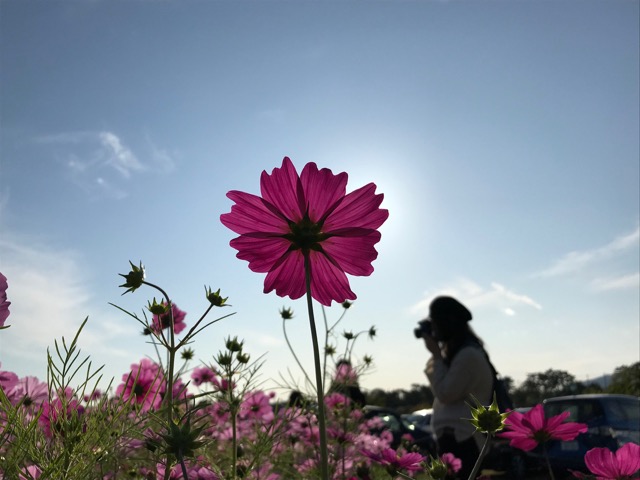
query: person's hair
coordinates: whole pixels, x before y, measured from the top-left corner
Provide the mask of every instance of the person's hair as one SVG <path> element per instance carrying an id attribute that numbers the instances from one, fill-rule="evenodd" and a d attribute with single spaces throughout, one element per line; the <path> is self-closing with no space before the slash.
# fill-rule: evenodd
<path id="1" fill-rule="evenodd" d="M 444 359 L 446 364 L 449 365 L 455 356 L 463 347 L 470 346 L 475 346 L 483 348 L 484 344 L 483 340 L 474 332 L 468 322 L 463 322 L 458 328 L 453 331 L 453 335 L 446 341 L 444 342 Z"/>

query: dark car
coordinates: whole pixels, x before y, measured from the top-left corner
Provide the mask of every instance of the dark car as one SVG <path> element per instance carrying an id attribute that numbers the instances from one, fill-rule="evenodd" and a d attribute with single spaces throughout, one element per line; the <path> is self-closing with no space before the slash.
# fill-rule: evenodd
<path id="1" fill-rule="evenodd" d="M 409 438 L 413 439 L 409 441 L 410 447 L 415 447 L 423 455 L 436 455 L 436 444 L 433 434 L 428 430 L 423 429 L 410 424 L 402 419 L 401 415 L 394 410 L 389 408 L 368 405 L 363 408 L 366 420 L 376 418 L 380 420 L 381 427 L 371 433 L 379 433 L 383 430 L 389 430 L 393 436 L 391 447 L 395 449 L 403 443 L 403 439 Z"/>
<path id="2" fill-rule="evenodd" d="M 605 447 L 614 451 L 627 442 L 640 443 L 640 397 L 626 395 L 604 394 L 585 394 L 580 395 L 557 397 L 544 400 L 543 404 L 546 418 L 569 411 L 570 415 L 566 421 L 583 423 L 587 425 L 588 432 L 578 435 L 574 441 L 550 441 L 547 447 L 550 462 L 554 469 L 565 472 L 569 469 L 585 471 L 584 455 L 591 449 L 598 447 Z"/>

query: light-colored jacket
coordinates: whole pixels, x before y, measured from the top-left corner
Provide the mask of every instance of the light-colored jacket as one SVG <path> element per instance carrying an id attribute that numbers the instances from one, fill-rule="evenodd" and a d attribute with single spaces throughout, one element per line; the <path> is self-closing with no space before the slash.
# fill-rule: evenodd
<path id="1" fill-rule="evenodd" d="M 478 346 L 463 346 L 454 357 L 449 367 L 443 360 L 431 357 L 427 363 L 425 372 L 429 380 L 434 397 L 433 412 L 431 426 L 437 437 L 441 436 L 446 428 L 453 429 L 456 441 L 460 442 L 474 436 L 475 428 L 468 419 L 472 419 L 469 405 L 475 405 L 472 395 L 484 405 L 490 405 L 493 394 L 493 376 L 491 368 L 483 349 Z M 480 445 L 483 440 L 481 435 L 475 435 L 477 441 Z"/>

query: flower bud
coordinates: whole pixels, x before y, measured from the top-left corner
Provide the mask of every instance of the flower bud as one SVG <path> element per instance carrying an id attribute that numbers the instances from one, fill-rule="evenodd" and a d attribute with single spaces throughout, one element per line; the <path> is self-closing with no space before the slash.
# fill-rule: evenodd
<path id="1" fill-rule="evenodd" d="M 279 312 L 283 320 L 289 320 L 293 318 L 293 310 L 290 308 L 285 308 L 283 307 Z"/>
<path id="2" fill-rule="evenodd" d="M 153 300 L 153 304 L 152 302 L 148 302 L 148 304 L 147 308 L 152 314 L 157 315 L 162 315 L 167 313 L 168 311 L 168 304 L 167 304 L 163 302 L 159 303 L 158 304 L 154 296 Z"/>
<path id="3" fill-rule="evenodd" d="M 144 283 L 145 273 L 144 268 L 141 262 L 139 267 L 135 266 L 130 260 L 130 263 L 132 270 L 127 274 L 118 274 L 125 278 L 126 282 L 119 287 L 126 287 L 127 289 L 123 294 L 134 291 L 138 288 Z"/>
<path id="4" fill-rule="evenodd" d="M 224 306 L 228 306 L 226 303 L 228 297 L 223 298 L 220 294 L 220 288 L 215 292 L 212 291 L 210 287 L 205 287 L 206 296 L 210 303 L 214 306 L 220 307 Z"/>
<path id="5" fill-rule="evenodd" d="M 472 418 L 470 421 L 475 426 L 477 431 L 491 435 L 501 430 L 505 427 L 504 421 L 510 412 L 504 413 L 500 413 L 495 395 L 495 393 L 492 404 L 487 408 L 480 404 L 478 400 L 473 397 L 473 398 L 477 405 L 476 408 L 471 407 Z"/>
<path id="6" fill-rule="evenodd" d="M 238 341 L 237 337 L 232 338 L 234 339 L 228 338 L 226 341 L 226 348 L 231 352 L 241 352 L 243 347 L 243 342 L 239 341 Z"/>

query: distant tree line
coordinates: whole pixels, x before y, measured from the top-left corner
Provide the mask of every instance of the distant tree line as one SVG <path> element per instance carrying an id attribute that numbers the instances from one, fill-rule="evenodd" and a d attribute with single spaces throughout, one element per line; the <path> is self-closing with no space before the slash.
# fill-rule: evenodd
<path id="1" fill-rule="evenodd" d="M 565 371 L 550 369 L 543 372 L 528 374 L 525 380 L 515 388 L 511 377 L 505 377 L 511 396 L 516 407 L 532 406 L 541 402 L 546 398 L 569 395 L 592 393 L 610 393 L 634 395 L 640 397 L 640 361 L 630 365 L 617 367 L 612 374 L 608 385 L 604 386 L 598 383 L 577 381 L 573 375 Z M 382 406 L 396 409 L 399 413 L 407 413 L 426 408 L 430 408 L 433 403 L 434 398 L 427 381 L 423 384 L 412 384 L 410 390 L 400 389 L 388 391 L 376 388 L 366 394 L 367 404 Z"/>

